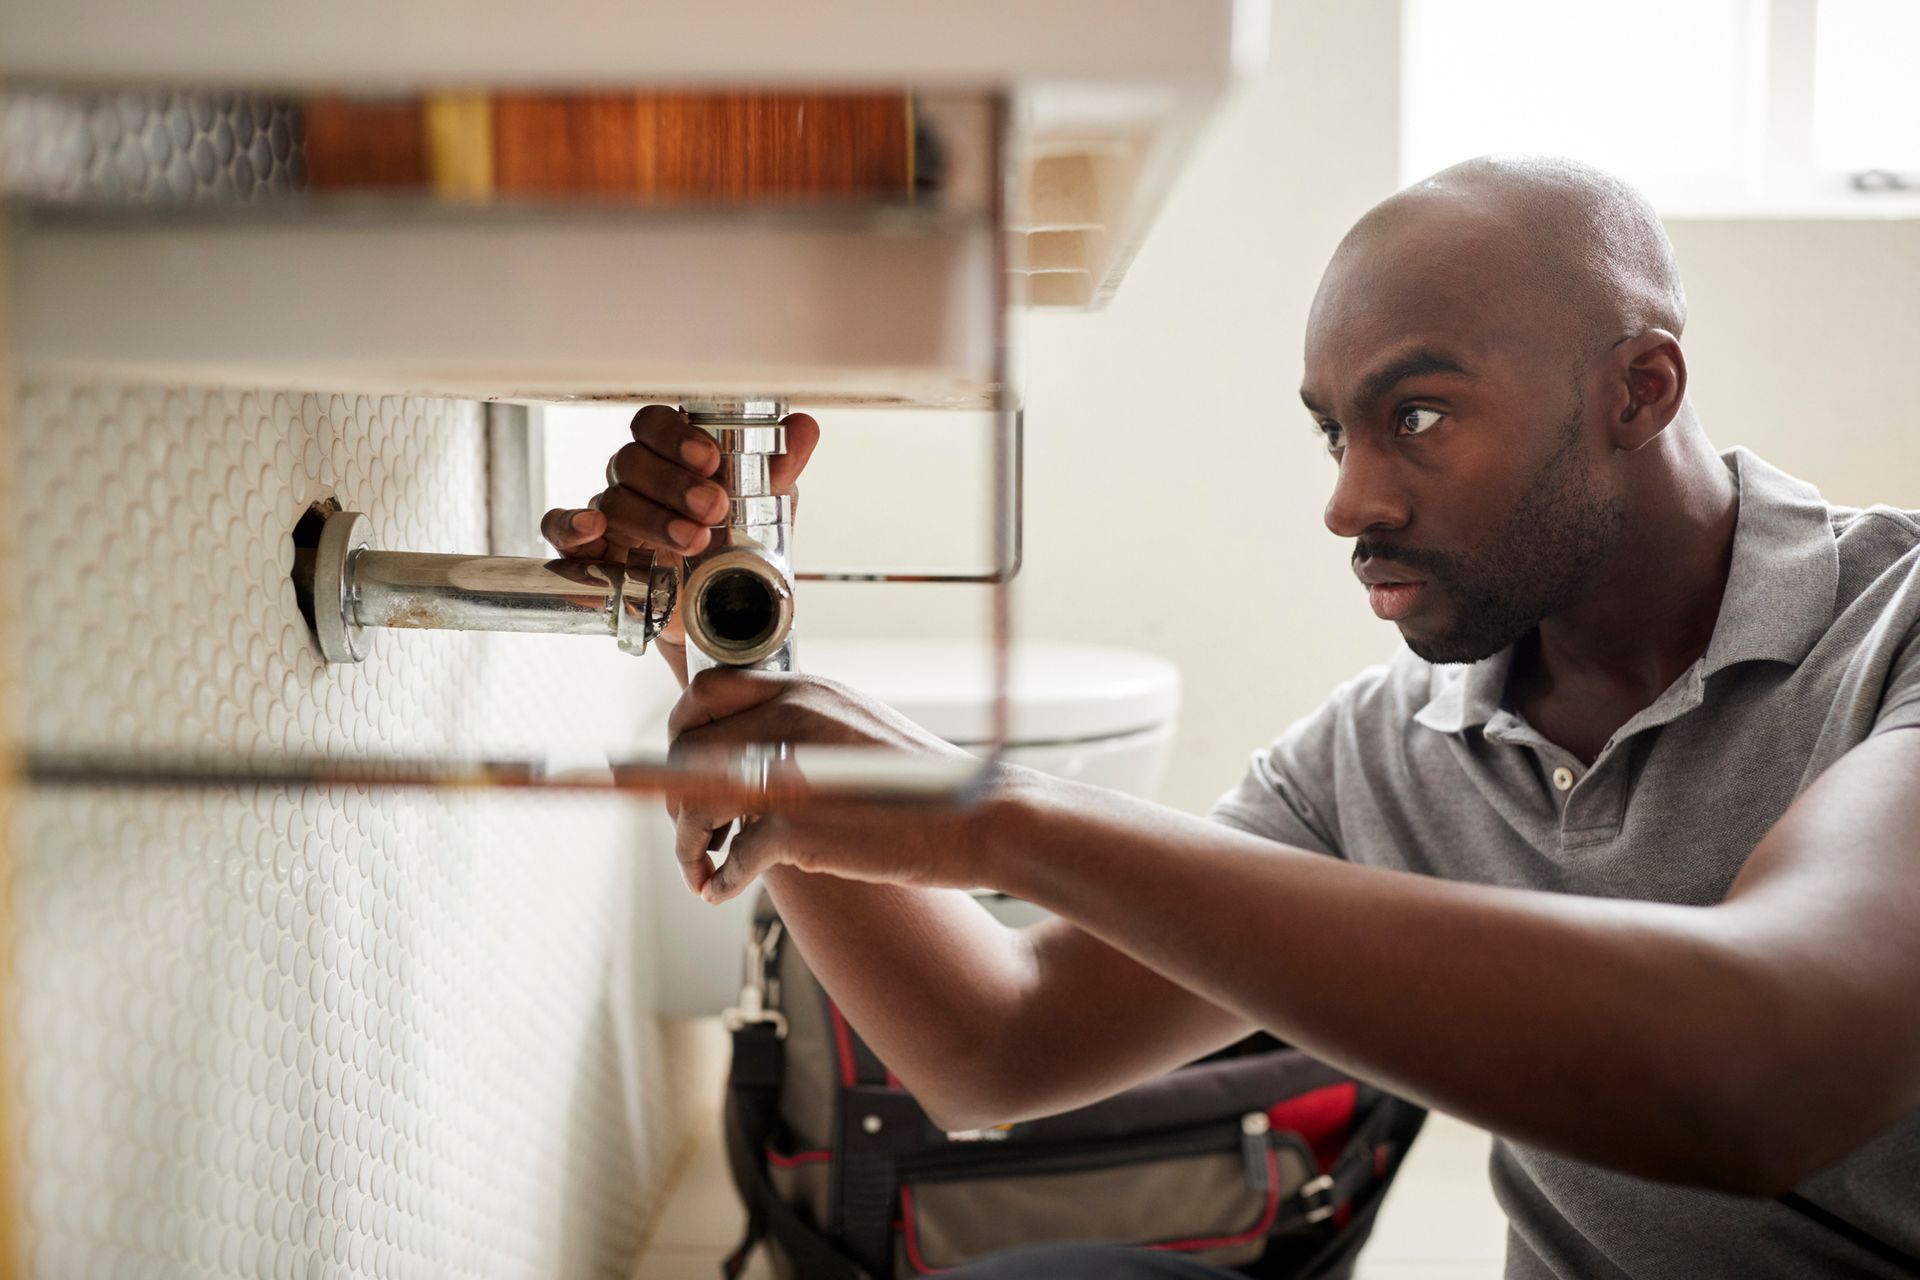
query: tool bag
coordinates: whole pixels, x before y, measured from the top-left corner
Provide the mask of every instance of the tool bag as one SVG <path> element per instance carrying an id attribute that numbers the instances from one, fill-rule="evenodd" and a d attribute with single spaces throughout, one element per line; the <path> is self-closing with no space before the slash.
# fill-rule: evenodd
<path id="1" fill-rule="evenodd" d="M 1425 1112 L 1262 1035 L 1086 1108 L 971 1133 L 944 1133 L 864 1044 L 808 970 L 764 891 L 755 903 L 741 1003 L 726 1015 L 734 1046 L 724 1115 L 729 1164 L 749 1217 L 745 1237 L 721 1268 L 733 1280 L 763 1240 L 782 1280 L 895 1280 L 937 1274 L 989 1254 L 1026 1245 L 1073 1241 L 1169 1250 L 1258 1277 L 1345 1277 L 1402 1158 L 1425 1118 Z"/>

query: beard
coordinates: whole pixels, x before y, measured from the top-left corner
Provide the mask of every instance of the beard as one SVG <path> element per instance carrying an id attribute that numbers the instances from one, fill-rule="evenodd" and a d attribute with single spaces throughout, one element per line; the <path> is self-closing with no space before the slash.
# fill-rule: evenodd
<path id="1" fill-rule="evenodd" d="M 1624 522 L 1623 504 L 1599 484 L 1580 451 L 1583 406 L 1577 392 L 1572 410 L 1560 426 L 1558 446 L 1540 467 L 1496 531 L 1467 553 L 1397 548 L 1365 537 L 1356 541 L 1355 559 L 1378 557 L 1425 571 L 1453 608 L 1443 630 L 1422 634 L 1402 633 L 1409 648 L 1422 659 L 1435 664 L 1480 662 L 1518 641 L 1547 617 L 1572 602 L 1612 547 Z"/>

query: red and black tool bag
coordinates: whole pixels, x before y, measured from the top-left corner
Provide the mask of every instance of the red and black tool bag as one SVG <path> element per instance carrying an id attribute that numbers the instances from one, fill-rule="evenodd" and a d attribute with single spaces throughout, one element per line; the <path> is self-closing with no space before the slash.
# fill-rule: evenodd
<path id="1" fill-rule="evenodd" d="M 1175 1251 L 1258 1278 L 1346 1276 L 1402 1157 L 1424 1120 L 1424 1111 L 1261 1035 L 1155 1080 L 1075 1111 L 988 1130 L 952 1134 L 938 1129 L 855 1033 L 805 966 L 764 893 L 756 905 L 742 1005 L 728 1016 L 734 1043 L 725 1118 L 730 1165 L 749 1215 L 747 1235 L 722 1270 L 737 1277 L 756 1243 L 768 1242 L 777 1273 L 789 1280 L 888 1280 L 938 1274 L 988 1254 L 1028 1245 L 1075 1241 Z"/>

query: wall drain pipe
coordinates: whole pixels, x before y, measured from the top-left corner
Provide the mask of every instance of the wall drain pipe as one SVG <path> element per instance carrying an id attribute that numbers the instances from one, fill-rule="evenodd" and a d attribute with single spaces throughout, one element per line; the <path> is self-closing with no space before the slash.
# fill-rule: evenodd
<path id="1" fill-rule="evenodd" d="M 628 653 L 644 654 L 682 599 L 690 671 L 718 665 L 793 671 L 793 580 L 789 557 L 792 499 L 772 492 L 768 459 L 785 451 L 784 402 L 763 398 L 688 404 L 688 419 L 711 434 L 722 451 L 717 478 L 731 498 L 725 522 L 712 528 L 708 550 L 686 560 L 684 588 L 677 570 L 645 550 L 635 551 L 624 563 L 385 551 L 371 547 L 366 516 L 348 510 L 325 514 L 314 546 L 297 548 L 293 575 L 297 593 L 328 662 L 363 662 L 370 651 L 367 629 L 384 628 L 613 636 Z"/>

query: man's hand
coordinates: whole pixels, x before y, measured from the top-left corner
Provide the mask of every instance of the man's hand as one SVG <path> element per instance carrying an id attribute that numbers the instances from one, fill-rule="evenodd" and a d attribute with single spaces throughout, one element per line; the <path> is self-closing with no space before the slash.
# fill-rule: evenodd
<path id="1" fill-rule="evenodd" d="M 728 499 L 722 486 L 711 479 L 719 465 L 719 450 L 711 437 L 671 406 L 655 404 L 639 409 L 629 425 L 635 441 L 614 452 L 607 469 L 608 487 L 581 509 L 551 509 L 542 520 L 542 535 L 566 558 L 622 561 L 634 548 L 648 548 L 669 556 L 693 555 L 707 548 L 711 527 L 726 521 Z M 812 416 L 796 412 L 785 417 L 787 453 L 770 458 L 770 479 L 775 492 L 793 495 L 797 513 L 797 481 L 819 440 L 820 428 Z M 657 640 L 678 656 L 684 652 L 685 632 L 677 610 Z M 668 657 L 678 671 L 684 665 Z"/>
<path id="2" fill-rule="evenodd" d="M 979 810 L 936 809 L 923 805 L 804 799 L 759 816 L 737 802 L 679 797 L 668 804 L 676 821 L 676 856 L 689 887 L 715 904 L 736 895 L 768 867 L 781 864 L 856 880 L 937 887 L 971 887 L 978 883 Z M 837 744 L 964 758 L 968 755 L 889 708 L 841 685 L 815 677 L 715 668 L 696 676 L 672 712 L 668 729 L 676 755 L 734 748 L 750 743 Z M 737 818 L 742 822 L 725 863 L 716 873 L 708 851 L 711 835 Z"/>

